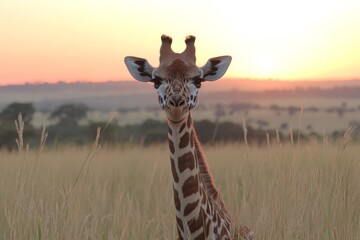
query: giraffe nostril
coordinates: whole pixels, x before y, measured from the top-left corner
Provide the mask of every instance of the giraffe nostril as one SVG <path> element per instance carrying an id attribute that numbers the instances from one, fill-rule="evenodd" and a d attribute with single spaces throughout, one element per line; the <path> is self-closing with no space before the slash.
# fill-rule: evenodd
<path id="1" fill-rule="evenodd" d="M 176 106 L 174 100 L 173 102 L 171 98 L 169 101 L 169 105 L 173 107 L 175 107 Z"/>
<path id="2" fill-rule="evenodd" d="M 184 98 L 180 96 L 174 96 L 171 98 L 169 98 L 169 105 L 173 107 L 180 107 L 184 105 L 186 103 L 185 98 Z"/>
<path id="3" fill-rule="evenodd" d="M 185 104 L 185 102 L 183 98 L 179 103 L 178 105 L 181 106 Z"/>

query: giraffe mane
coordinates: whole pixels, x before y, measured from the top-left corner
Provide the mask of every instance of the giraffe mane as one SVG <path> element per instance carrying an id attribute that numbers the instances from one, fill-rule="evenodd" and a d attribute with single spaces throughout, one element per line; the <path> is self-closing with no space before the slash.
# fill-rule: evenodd
<path id="1" fill-rule="evenodd" d="M 205 187 L 206 191 L 208 195 L 217 205 L 219 207 L 225 212 L 227 213 L 227 210 L 224 203 L 220 193 L 216 186 L 215 185 L 214 180 L 210 171 L 204 154 L 202 150 L 200 145 L 201 145 L 196 134 L 195 130 L 193 128 L 193 135 L 195 146 L 195 153 L 199 166 L 199 168 L 201 179 Z"/>

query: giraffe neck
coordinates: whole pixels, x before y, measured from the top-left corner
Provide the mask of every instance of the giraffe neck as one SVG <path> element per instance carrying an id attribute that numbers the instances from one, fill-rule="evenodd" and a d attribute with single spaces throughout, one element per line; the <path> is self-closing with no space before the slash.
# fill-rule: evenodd
<path id="1" fill-rule="evenodd" d="M 174 200 L 176 211 L 176 217 L 178 233 L 180 239 L 216 239 L 220 236 L 230 236 L 230 221 L 227 216 L 225 211 L 214 200 L 207 192 L 206 187 L 203 182 L 204 178 L 201 174 L 204 172 L 201 166 L 199 166 L 198 153 L 195 133 L 192 120 L 190 113 L 183 121 L 175 123 L 169 120 L 168 123 L 168 132 L 170 155 L 171 166 L 173 178 Z"/>

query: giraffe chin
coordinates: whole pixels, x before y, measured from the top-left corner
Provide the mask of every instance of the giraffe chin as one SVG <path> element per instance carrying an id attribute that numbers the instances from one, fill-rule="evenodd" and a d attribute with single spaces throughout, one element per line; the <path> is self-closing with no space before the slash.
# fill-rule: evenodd
<path id="1" fill-rule="evenodd" d="M 179 123 L 183 121 L 185 118 L 186 120 L 189 112 L 187 109 L 188 108 L 175 107 L 170 110 L 170 109 L 166 111 L 165 112 L 168 119 L 170 121 L 174 123 Z"/>

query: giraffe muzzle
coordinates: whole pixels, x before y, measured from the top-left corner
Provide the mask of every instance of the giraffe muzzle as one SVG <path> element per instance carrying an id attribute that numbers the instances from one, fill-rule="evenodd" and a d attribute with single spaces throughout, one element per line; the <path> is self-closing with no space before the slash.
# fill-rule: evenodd
<path id="1" fill-rule="evenodd" d="M 170 108 L 183 107 L 186 103 L 186 98 L 185 98 L 181 96 L 176 95 L 169 98 L 168 103 L 168 104 Z"/>
<path id="2" fill-rule="evenodd" d="M 166 111 L 165 111 L 168 118 L 169 119 L 174 122 L 177 122 L 183 119 L 186 114 L 189 110 L 186 98 L 181 95 L 174 95 L 170 97 L 169 97 L 166 104 Z"/>

